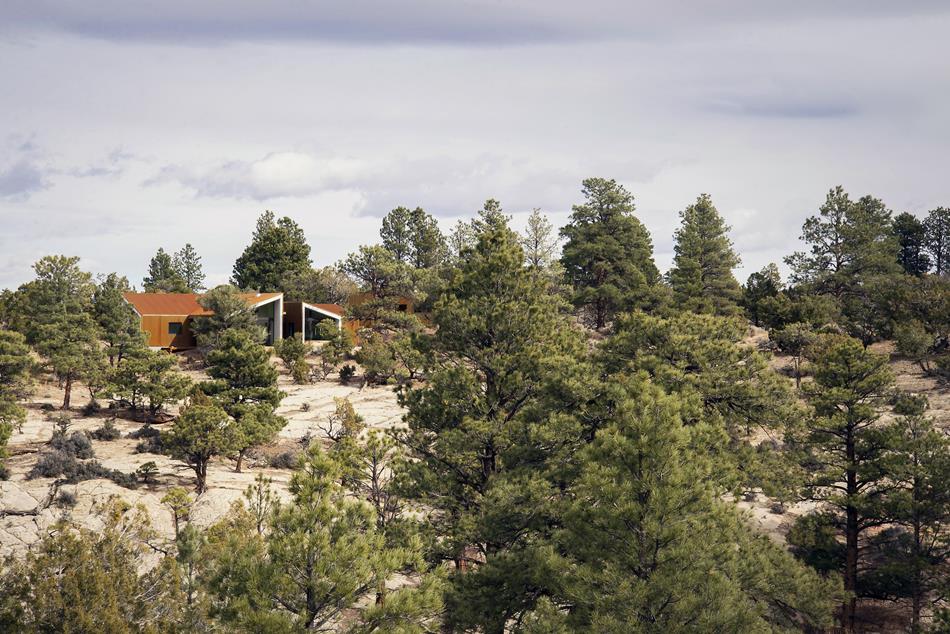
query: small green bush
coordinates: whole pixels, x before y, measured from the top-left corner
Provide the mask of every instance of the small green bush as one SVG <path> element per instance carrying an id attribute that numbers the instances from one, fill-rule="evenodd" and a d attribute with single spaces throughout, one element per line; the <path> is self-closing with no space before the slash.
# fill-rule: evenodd
<path id="1" fill-rule="evenodd" d="M 346 364 L 340 369 L 339 374 L 340 382 L 346 384 L 355 376 L 356 372 L 356 367 L 350 364 Z"/>
<path id="2" fill-rule="evenodd" d="M 121 434 L 113 419 L 107 419 L 103 426 L 91 432 L 92 439 L 103 441 L 112 441 L 120 438 Z"/>
<path id="3" fill-rule="evenodd" d="M 88 459 L 94 457 L 94 453 L 90 439 L 84 432 L 77 431 L 68 436 L 64 433 L 58 431 L 53 434 L 49 444 L 52 448 L 60 451 L 78 459 Z"/>

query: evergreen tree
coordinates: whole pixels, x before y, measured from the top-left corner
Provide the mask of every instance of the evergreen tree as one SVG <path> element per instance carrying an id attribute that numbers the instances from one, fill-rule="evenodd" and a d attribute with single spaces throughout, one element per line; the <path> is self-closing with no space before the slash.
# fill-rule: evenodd
<path id="1" fill-rule="evenodd" d="M 579 453 L 580 473 L 567 498 L 563 526 L 557 533 L 558 554 L 549 558 L 547 574 L 556 586 L 550 603 L 563 609 L 535 615 L 537 631 L 586 631 L 607 632 L 778 631 L 829 626 L 840 587 L 805 568 L 767 538 L 755 534 L 732 504 L 722 502 L 708 457 L 696 452 L 695 428 L 685 427 L 679 419 L 679 399 L 663 394 L 659 388 L 636 381 L 612 383 L 614 408 L 591 444 Z"/>
<path id="2" fill-rule="evenodd" d="M 223 408 L 199 394 L 184 408 L 169 430 L 161 435 L 162 445 L 173 457 L 183 460 L 196 474 L 196 490 L 199 495 L 205 491 L 207 482 L 207 468 L 211 459 L 217 456 L 229 454 L 237 450 L 239 435 L 234 422 Z"/>
<path id="3" fill-rule="evenodd" d="M 471 248 L 474 244 L 474 231 L 471 224 L 462 220 L 458 220 L 448 236 L 447 241 L 449 254 L 452 260 L 456 262 L 461 260 L 465 251 Z"/>
<path id="4" fill-rule="evenodd" d="M 807 420 L 799 444 L 803 452 L 809 478 L 805 491 L 807 496 L 826 505 L 833 513 L 835 524 L 845 544 L 844 578 L 845 588 L 852 596 L 842 607 L 842 625 L 854 629 L 856 599 L 862 595 L 858 574 L 861 565 L 861 541 L 868 530 L 885 523 L 880 510 L 889 486 L 888 451 L 893 445 L 892 427 L 878 423 L 886 398 L 894 382 L 885 356 L 870 353 L 856 340 L 838 335 L 826 335 L 822 341 L 813 347 L 813 381 L 804 385 L 803 390 L 814 411 L 814 415 Z"/>
<path id="5" fill-rule="evenodd" d="M 479 231 L 475 248 L 468 252 L 446 293 L 436 303 L 432 318 L 436 329 L 428 345 L 428 384 L 402 392 L 400 399 L 407 409 L 407 429 L 396 432 L 409 451 L 407 488 L 410 495 L 431 509 L 429 526 L 438 538 L 437 555 L 474 570 L 453 576 L 452 611 L 459 618 L 458 628 L 477 625 L 498 633 L 509 618 L 530 608 L 535 595 L 531 587 L 544 573 L 533 563 L 543 543 L 539 536 L 550 529 L 549 514 L 554 492 L 545 471 L 563 467 L 565 455 L 583 436 L 573 423 L 556 418 L 555 412 L 576 411 L 584 375 L 576 359 L 583 353 L 578 334 L 560 314 L 559 302 L 523 265 L 524 256 L 514 233 L 503 224 Z M 562 423 L 569 427 L 555 434 L 554 428 Z M 476 608 L 461 612 L 465 604 Z"/>
<path id="6" fill-rule="evenodd" d="M 336 267 L 329 266 L 318 269 L 309 269 L 295 273 L 288 274 L 284 280 L 282 289 L 285 294 L 285 301 L 302 301 L 312 303 L 331 303 L 343 306 L 347 305 L 349 298 L 356 293 L 359 289 L 350 278 Z"/>
<path id="7" fill-rule="evenodd" d="M 653 245 L 648 231 L 634 215 L 635 208 L 632 195 L 614 180 L 591 178 L 583 181 L 582 191 L 586 200 L 584 204 L 575 205 L 568 225 L 561 229 L 561 235 L 565 240 L 561 261 L 574 290 L 574 306 L 590 311 L 595 328 L 602 329 L 617 312 L 648 306 L 654 301 L 653 288 L 660 277 L 653 260 Z"/>
<path id="8" fill-rule="evenodd" d="M 682 400 L 680 415 L 686 425 L 705 430 L 704 451 L 716 457 L 718 483 L 724 487 L 766 487 L 772 495 L 787 496 L 785 479 L 793 466 L 784 462 L 785 455 L 779 452 L 761 453 L 755 450 L 755 440 L 761 433 L 780 437 L 799 416 L 796 400 L 785 379 L 769 367 L 769 357 L 742 342 L 748 327 L 742 320 L 686 312 L 665 319 L 636 311 L 618 320 L 615 335 L 603 342 L 600 359 L 609 378 L 645 374 L 656 384 Z M 610 403 L 602 405 L 609 411 Z"/>
<path id="9" fill-rule="evenodd" d="M 345 260 L 339 264 L 340 269 L 357 281 L 363 289 L 371 294 L 372 298 L 377 300 L 396 295 L 407 294 L 411 291 L 411 285 L 408 266 L 402 262 L 392 253 L 382 246 L 360 246 L 358 252 L 349 254 Z"/>
<path id="10" fill-rule="evenodd" d="M 239 288 L 264 292 L 276 292 L 281 290 L 284 279 L 289 275 L 305 271 L 310 268 L 310 250 L 303 229 L 288 217 L 276 218 L 272 211 L 265 211 L 259 218 L 251 241 L 233 267 L 232 283 Z"/>
<path id="11" fill-rule="evenodd" d="M 769 299 L 777 297 L 783 289 L 783 283 L 777 265 L 771 263 L 758 272 L 752 273 L 748 278 L 746 283 L 742 289 L 742 298 L 741 303 L 747 314 L 755 326 L 761 326 L 762 311 L 762 303 Z"/>
<path id="12" fill-rule="evenodd" d="M 270 362 L 270 352 L 245 331 L 227 330 L 221 334 L 217 347 L 208 354 L 208 374 L 213 380 L 200 384 L 201 389 L 213 398 L 236 421 L 233 448 L 237 454 L 236 471 L 240 472 L 244 455 L 249 448 L 270 441 L 287 421 L 273 413 L 284 394 L 277 388 L 277 371 Z"/>
<path id="13" fill-rule="evenodd" d="M 731 270 L 741 263 L 728 236 L 729 227 L 718 213 L 708 194 L 702 194 L 695 203 L 680 213 L 681 225 L 675 234 L 675 254 L 672 268 L 667 275 L 677 306 L 684 310 L 720 315 L 732 315 L 737 313 L 737 303 L 741 297 L 741 290 Z"/>
<path id="14" fill-rule="evenodd" d="M 944 275 L 950 272 L 950 208 L 940 207 L 930 211 L 924 223 L 925 229 L 925 243 L 926 249 L 933 263 L 936 275 Z"/>
<path id="15" fill-rule="evenodd" d="M 46 325 L 54 321 L 60 320 L 66 315 L 77 315 L 90 312 L 95 288 L 91 275 L 78 267 L 79 257 L 57 256 L 45 256 L 34 264 L 35 279 L 21 286 L 16 293 L 11 303 L 11 325 L 26 336 L 28 344 L 35 345 L 41 339 L 40 330 Z"/>
<path id="16" fill-rule="evenodd" d="M 145 292 L 156 293 L 181 293 L 190 292 L 187 284 L 176 268 L 171 255 L 160 247 L 149 263 L 148 274 L 143 280 L 143 287 Z"/>
<path id="17" fill-rule="evenodd" d="M 887 517 L 906 530 L 894 544 L 888 544 L 889 559 L 881 573 L 901 582 L 912 601 L 911 632 L 921 632 L 921 616 L 928 598 L 934 591 L 945 588 L 950 579 L 947 573 L 947 565 L 950 560 L 950 539 L 946 534 L 946 527 L 950 519 L 950 489 L 947 485 L 950 480 L 950 439 L 933 425 L 933 421 L 924 416 L 925 402 L 897 411 L 903 415 L 898 420 L 888 476 L 899 486 L 889 494 L 886 505 Z"/>
<path id="18" fill-rule="evenodd" d="M 177 360 L 175 356 L 165 351 L 155 351 L 142 347 L 134 350 L 124 358 L 112 372 L 109 378 L 109 385 L 115 397 L 127 403 L 133 411 L 144 410 L 153 418 L 158 415 L 167 404 L 178 402 L 186 396 L 191 385 L 191 379 L 177 371 Z"/>
<path id="19" fill-rule="evenodd" d="M 527 225 L 521 237 L 522 247 L 525 253 L 525 263 L 529 268 L 540 271 L 547 271 L 556 260 L 555 256 L 558 242 L 553 226 L 546 216 L 539 209 L 534 208 L 528 218 Z"/>
<path id="20" fill-rule="evenodd" d="M 190 243 L 186 243 L 182 249 L 175 253 L 173 260 L 173 267 L 178 276 L 183 280 L 188 292 L 197 293 L 205 289 L 204 285 L 205 275 L 202 269 L 201 258 Z"/>
<path id="21" fill-rule="evenodd" d="M 400 206 L 393 209 L 383 218 L 380 234 L 383 247 L 392 254 L 394 258 L 402 262 L 409 263 L 412 258 L 412 241 L 411 230 L 409 225 L 411 212 L 408 208 Z"/>
<path id="22" fill-rule="evenodd" d="M 906 272 L 911 275 L 920 276 L 929 271 L 931 264 L 930 258 L 926 251 L 927 236 L 924 224 L 913 215 L 905 212 L 896 216 L 893 221 L 893 228 L 899 244 L 898 261 Z"/>
<path id="23" fill-rule="evenodd" d="M 212 613 L 228 628 L 244 631 L 326 631 L 340 628 L 343 613 L 353 611 L 368 592 L 377 592 L 376 606 L 359 610 L 352 632 L 425 632 L 424 625 L 440 612 L 439 589 L 434 577 L 424 579 L 419 586 L 387 590 L 386 584 L 398 570 L 410 572 L 422 570 L 418 539 L 395 547 L 387 546 L 381 532 L 377 530 L 371 507 L 364 502 L 352 499 L 340 484 L 343 473 L 339 464 L 314 445 L 300 471 L 295 473 L 290 483 L 291 500 L 258 510 L 239 507 L 209 531 L 208 544 L 203 555 L 202 580 L 211 597 Z"/>
<path id="24" fill-rule="evenodd" d="M 0 630 L 7 632 L 108 632 L 118 634 L 180 631 L 183 604 L 176 567 L 170 558 L 163 558 L 155 565 L 154 552 L 146 545 L 155 541 L 155 535 L 148 523 L 148 515 L 142 507 L 132 510 L 120 502 L 112 500 L 99 511 L 104 525 L 94 530 L 79 528 L 60 521 L 22 559 L 5 561 L 0 576 Z"/>
<path id="25" fill-rule="evenodd" d="M 825 203 L 819 208 L 819 215 L 808 218 L 803 226 L 801 239 L 810 246 L 809 252 L 798 252 L 784 259 L 792 270 L 792 281 L 796 284 L 806 284 L 815 292 L 831 295 L 839 300 L 855 291 L 870 276 L 892 274 L 899 271 L 897 260 L 898 246 L 892 232 L 890 212 L 880 200 L 867 196 L 853 202 L 840 185 L 828 192 Z"/>
<path id="26" fill-rule="evenodd" d="M 26 410 L 18 403 L 28 394 L 31 383 L 31 372 L 33 365 L 29 349 L 22 334 L 0 327 L 0 479 L 5 479 L 6 475 L 4 461 L 7 456 L 6 447 L 14 429 L 19 429 L 26 420 Z"/>
<path id="27" fill-rule="evenodd" d="M 126 278 L 115 273 L 111 273 L 100 280 L 93 295 L 92 309 L 100 330 L 100 337 L 106 344 L 106 352 L 110 366 L 113 366 L 132 350 L 145 346 L 145 339 L 139 324 L 139 319 L 131 305 L 123 298 L 123 293 L 129 292 L 131 288 Z"/>
<path id="28" fill-rule="evenodd" d="M 384 217 L 380 234 L 384 247 L 398 260 L 416 269 L 428 269 L 439 265 L 445 260 L 447 244 L 435 218 L 419 207 L 412 210 L 404 207 L 397 207 Z"/>
<path id="29" fill-rule="evenodd" d="M 198 303 L 211 314 L 198 317 L 193 320 L 191 327 L 197 338 L 199 345 L 205 348 L 212 348 L 217 345 L 218 340 L 224 332 L 229 330 L 245 332 L 257 339 L 263 340 L 264 335 L 262 326 L 258 323 L 256 315 L 248 303 L 233 286 L 222 285 L 215 288 L 198 298 Z"/>

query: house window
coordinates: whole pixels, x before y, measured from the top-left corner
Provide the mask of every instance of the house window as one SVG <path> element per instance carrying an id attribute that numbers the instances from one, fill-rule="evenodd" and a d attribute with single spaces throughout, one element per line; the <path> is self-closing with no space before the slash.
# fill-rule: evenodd
<path id="1" fill-rule="evenodd" d="M 168 334 L 175 335 L 180 334 L 182 327 L 182 322 L 169 322 L 168 327 Z"/>

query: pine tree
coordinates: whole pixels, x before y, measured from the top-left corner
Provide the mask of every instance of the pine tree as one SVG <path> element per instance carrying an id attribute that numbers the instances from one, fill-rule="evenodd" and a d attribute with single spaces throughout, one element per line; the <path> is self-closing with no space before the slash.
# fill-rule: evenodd
<path id="1" fill-rule="evenodd" d="M 777 265 L 772 262 L 760 271 L 750 274 L 742 290 L 742 298 L 741 303 L 747 314 L 755 326 L 761 326 L 762 304 L 768 299 L 777 297 L 783 289 L 783 283 Z"/>
<path id="2" fill-rule="evenodd" d="M 893 229 L 897 237 L 899 247 L 898 256 L 898 261 L 906 272 L 911 275 L 920 276 L 929 271 L 931 264 L 930 258 L 926 251 L 926 232 L 924 224 L 913 215 L 905 212 L 896 216 L 893 221 Z"/>
<path id="3" fill-rule="evenodd" d="M 270 441 L 287 421 L 273 413 L 284 394 L 277 388 L 277 371 L 270 362 L 270 352 L 245 331 L 227 330 L 221 334 L 217 347 L 208 354 L 208 374 L 213 380 L 200 384 L 201 389 L 215 400 L 235 421 L 235 435 L 233 449 L 237 454 L 236 471 L 240 472 L 244 455 L 249 448 Z"/>
<path id="4" fill-rule="evenodd" d="M 861 594 L 858 575 L 861 564 L 861 541 L 867 531 L 886 522 L 878 511 L 887 490 L 887 451 L 893 444 L 891 427 L 878 423 L 885 400 L 894 382 L 886 356 L 870 353 L 855 339 L 838 335 L 826 335 L 823 341 L 813 347 L 812 365 L 814 380 L 804 385 L 803 390 L 814 411 L 797 443 L 803 451 L 809 477 L 805 491 L 809 498 L 823 503 L 832 511 L 845 543 L 844 584 L 851 597 L 843 606 L 842 616 L 843 627 L 854 629 L 856 600 Z"/>
<path id="5" fill-rule="evenodd" d="M 560 232 L 565 241 L 561 262 L 574 289 L 573 305 L 590 312 L 594 326 L 600 330 L 617 312 L 650 306 L 655 300 L 653 289 L 660 277 L 653 260 L 653 245 L 648 231 L 634 215 L 635 208 L 632 195 L 614 180 L 591 178 L 583 181 L 582 192 L 586 200 L 584 204 L 574 206 L 570 221 Z"/>
<path id="6" fill-rule="evenodd" d="M 939 207 L 930 211 L 924 223 L 926 235 L 926 249 L 933 263 L 936 275 L 944 275 L 950 272 L 950 208 Z"/>
<path id="7" fill-rule="evenodd" d="M 373 299 L 379 300 L 398 295 L 411 293 L 411 285 L 408 265 L 402 262 L 392 253 L 385 248 L 378 246 L 360 246 L 357 252 L 349 254 L 345 260 L 339 264 L 339 268 L 354 279 L 364 290 L 370 293 Z"/>
<path id="8" fill-rule="evenodd" d="M 797 252 L 784 259 L 792 270 L 792 283 L 809 285 L 813 292 L 828 294 L 840 300 L 853 292 L 871 276 L 892 274 L 900 270 L 897 261 L 898 245 L 891 229 L 891 214 L 880 200 L 867 195 L 854 202 L 840 185 L 828 192 L 825 203 L 819 208 L 819 215 L 808 218 L 803 226 L 801 239 L 810 246 L 809 252 Z"/>
<path id="9" fill-rule="evenodd" d="M 145 339 L 140 327 L 138 318 L 132 306 L 124 298 L 122 294 L 131 290 L 127 279 L 115 273 L 111 273 L 100 280 L 93 295 L 92 309 L 100 330 L 100 337 L 107 345 L 106 351 L 110 366 L 113 366 L 132 350 L 145 347 Z"/>
<path id="10" fill-rule="evenodd" d="M 558 242 L 553 226 L 546 216 L 539 209 L 534 208 L 528 218 L 527 224 L 521 238 L 521 243 L 525 253 L 525 263 L 529 268 L 540 271 L 547 271 L 556 260 L 555 256 Z"/>
<path id="11" fill-rule="evenodd" d="M 0 327 L 0 479 L 5 479 L 6 473 L 4 461 L 7 456 L 6 447 L 14 429 L 19 429 L 26 420 L 26 410 L 18 403 L 28 394 L 31 383 L 31 372 L 33 365 L 29 349 L 22 334 Z"/>
<path id="12" fill-rule="evenodd" d="M 364 502 L 352 499 L 340 483 L 343 473 L 339 464 L 314 444 L 300 470 L 294 474 L 290 484 L 291 500 L 285 503 L 273 503 L 262 509 L 239 507 L 210 530 L 203 557 L 202 582 L 211 597 L 212 611 L 227 628 L 243 631 L 301 631 L 338 629 L 344 612 L 358 612 L 351 632 L 418 632 L 441 611 L 440 592 L 436 577 L 426 575 L 417 587 L 406 586 L 388 591 L 386 585 L 398 570 L 417 573 L 423 570 L 417 538 L 396 546 L 388 546 L 376 526 L 372 508 Z M 374 590 L 378 594 L 375 607 L 358 608 L 361 599 Z"/>
<path id="13" fill-rule="evenodd" d="M 232 330 L 245 332 L 262 341 L 265 335 L 253 310 L 248 303 L 233 286 L 221 285 L 211 290 L 198 298 L 198 303 L 211 314 L 194 318 L 191 326 L 200 346 L 206 349 L 215 347 L 223 332 Z"/>
<path id="14" fill-rule="evenodd" d="M 176 268 L 171 255 L 160 247 L 149 263 L 148 274 L 143 280 L 143 287 L 145 292 L 156 293 L 182 293 L 189 292 L 188 286 Z"/>
<path id="15" fill-rule="evenodd" d="M 207 484 L 207 470 L 210 460 L 217 456 L 229 454 L 237 450 L 239 438 L 235 423 L 224 409 L 208 399 L 199 395 L 186 406 L 170 428 L 161 435 L 162 444 L 174 458 L 183 460 L 196 474 L 196 491 L 199 495 L 205 491 Z"/>
<path id="16" fill-rule="evenodd" d="M 272 211 L 265 211 L 259 218 L 251 241 L 233 267 L 232 283 L 239 288 L 264 292 L 276 292 L 281 290 L 285 277 L 305 271 L 310 268 L 310 247 L 307 243 L 303 229 L 287 216 L 277 219 Z"/>
<path id="17" fill-rule="evenodd" d="M 896 544 L 889 544 L 887 549 L 891 556 L 882 573 L 905 582 L 905 588 L 912 600 L 911 632 L 921 632 L 921 616 L 928 597 L 936 590 L 944 588 L 950 580 L 945 569 L 950 559 L 950 541 L 945 534 L 945 528 L 950 519 L 950 489 L 946 486 L 950 479 L 950 439 L 924 415 L 926 403 L 924 399 L 905 399 L 911 402 L 911 407 L 895 407 L 896 412 L 903 415 L 898 419 L 888 476 L 899 486 L 889 493 L 885 504 L 887 517 L 906 530 Z"/>
<path id="18" fill-rule="evenodd" d="M 155 351 L 142 347 L 133 350 L 124 358 L 110 374 L 109 385 L 115 397 L 126 402 L 133 411 L 146 410 L 150 418 L 157 416 L 167 404 L 178 402 L 186 396 L 192 383 L 188 377 L 177 371 L 177 360 L 175 356 L 165 351 Z"/>
<path id="19" fill-rule="evenodd" d="M 462 627 L 478 624 L 495 633 L 513 613 L 530 608 L 533 580 L 540 572 L 531 563 L 543 541 L 533 538 L 551 527 L 547 520 L 553 493 L 544 472 L 564 465 L 564 455 L 583 435 L 578 429 L 557 434 L 547 427 L 549 413 L 577 410 L 577 391 L 585 378 L 577 361 L 583 352 L 578 335 L 560 315 L 559 301 L 523 265 L 524 257 L 515 234 L 503 224 L 483 228 L 445 294 L 436 303 L 432 318 L 436 329 L 429 345 L 429 383 L 402 393 L 408 429 L 396 432 L 410 453 L 407 468 L 409 494 L 432 510 L 430 526 L 438 537 L 438 555 L 472 571 L 453 577 L 452 610 Z"/>
<path id="20" fill-rule="evenodd" d="M 129 509 L 124 503 L 112 500 L 98 512 L 103 525 L 92 530 L 58 522 L 22 559 L 5 562 L 0 575 L 0 630 L 7 632 L 107 632 L 119 634 L 182 631 L 183 598 L 174 560 L 163 557 L 156 566 L 153 551 L 147 546 L 156 539 L 144 508 Z"/>
<path id="21" fill-rule="evenodd" d="M 737 303 L 741 297 L 741 290 L 731 271 L 741 262 L 728 235 L 730 228 L 724 221 L 714 206 L 708 194 L 702 194 L 693 205 L 688 206 L 680 215 L 681 225 L 675 234 L 675 254 L 672 268 L 667 275 L 672 288 L 675 302 L 683 310 L 720 315 L 732 315 L 737 313 Z"/>
<path id="22" fill-rule="evenodd" d="M 95 288 L 91 275 L 79 268 L 79 257 L 58 256 L 45 256 L 34 264 L 35 279 L 21 286 L 16 293 L 11 307 L 13 327 L 26 336 L 28 344 L 35 345 L 40 339 L 40 329 L 51 322 L 62 319 L 66 315 L 76 315 L 90 312 Z"/>
<path id="23" fill-rule="evenodd" d="M 799 564 L 766 537 L 756 535 L 732 505 L 721 501 L 710 458 L 696 451 L 695 429 L 683 425 L 679 417 L 680 401 L 648 383 L 614 381 L 609 389 L 614 407 L 591 444 L 579 452 L 580 473 L 565 499 L 563 526 L 557 533 L 557 554 L 542 562 L 554 588 L 550 595 L 551 604 L 568 608 L 535 615 L 538 631 L 592 631 L 601 632 L 778 631 L 829 626 L 840 589 Z"/>
<path id="24" fill-rule="evenodd" d="M 383 247 L 392 254 L 395 259 L 407 263 L 412 259 L 411 231 L 409 226 L 410 210 L 401 206 L 393 209 L 383 218 L 380 234 Z"/>
<path id="25" fill-rule="evenodd" d="M 766 487 L 776 495 L 787 495 L 785 478 L 792 466 L 781 462 L 787 456 L 778 452 L 763 454 L 755 451 L 754 441 L 761 433 L 781 437 L 800 415 L 795 398 L 785 379 L 770 368 L 768 356 L 742 343 L 748 327 L 743 320 L 685 312 L 666 318 L 649 315 L 638 311 L 622 317 L 616 325 L 616 334 L 602 343 L 600 359 L 609 378 L 646 374 L 656 384 L 682 400 L 681 416 L 685 424 L 705 429 L 708 436 L 703 440 L 707 451 L 716 457 L 718 483 L 724 487 Z M 776 466 L 762 460 L 775 460 Z M 609 402 L 602 405 L 609 410 Z"/>
<path id="26" fill-rule="evenodd" d="M 204 284 L 205 276 L 202 269 L 201 258 L 190 243 L 186 243 L 182 249 L 175 253 L 173 260 L 173 267 L 178 276 L 182 279 L 189 292 L 196 293 L 200 292 L 205 289 Z"/>

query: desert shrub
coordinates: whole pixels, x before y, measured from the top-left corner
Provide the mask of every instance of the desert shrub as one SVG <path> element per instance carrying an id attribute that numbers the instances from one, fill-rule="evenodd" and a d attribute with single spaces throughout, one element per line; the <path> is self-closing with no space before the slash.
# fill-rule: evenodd
<path id="1" fill-rule="evenodd" d="M 84 432 L 77 431 L 69 435 L 56 431 L 53 435 L 49 443 L 52 448 L 60 451 L 79 459 L 88 459 L 94 457 L 94 453 L 90 439 Z"/>
<path id="2" fill-rule="evenodd" d="M 40 410 L 44 412 L 51 412 L 55 410 L 56 409 L 55 405 L 54 405 L 50 403 L 44 403 L 40 406 Z"/>
<path id="3" fill-rule="evenodd" d="M 113 419 L 107 419 L 103 426 L 91 432 L 91 437 L 96 440 L 105 441 L 110 441 L 118 439 L 121 435 L 121 431 L 117 428 Z"/>
<path id="4" fill-rule="evenodd" d="M 93 399 L 84 406 L 81 411 L 83 416 L 86 417 L 94 416 L 100 412 L 102 408 L 100 403 L 97 400 Z"/>
<path id="5" fill-rule="evenodd" d="M 73 508 L 77 503 L 77 497 L 75 493 L 70 491 L 60 491 L 54 502 L 55 505 L 61 508 Z"/>
<path id="6" fill-rule="evenodd" d="M 311 407 L 310 403 L 305 402 L 303 403 L 302 403 L 300 407 L 300 411 L 305 412 L 306 412 L 310 411 Z"/>
<path id="7" fill-rule="evenodd" d="M 339 372 L 340 383 L 347 383 L 355 376 L 356 372 L 356 367 L 350 364 L 347 364 L 342 367 Z"/>
<path id="8" fill-rule="evenodd" d="M 291 376 L 295 384 L 305 384 L 310 382 L 310 377 L 311 373 L 309 364 L 303 359 L 298 359 L 290 366 Z"/>
<path id="9" fill-rule="evenodd" d="M 32 468 L 26 475 L 27 479 L 32 479 L 42 477 L 58 477 L 74 470 L 77 462 L 74 456 L 60 450 L 55 449 L 51 451 L 44 451 L 39 454 L 36 464 Z"/>
<path id="10" fill-rule="evenodd" d="M 301 453 L 299 450 L 289 449 L 271 457 L 269 462 L 270 468 L 285 469 L 295 469 L 297 466 L 298 460 Z"/>
<path id="11" fill-rule="evenodd" d="M 309 351 L 309 347 L 299 336 L 298 335 L 277 341 L 274 346 L 274 351 L 288 369 L 291 369 L 296 362 L 304 359 Z"/>
<path id="12" fill-rule="evenodd" d="M 135 447 L 135 453 L 153 453 L 158 454 L 162 453 L 163 446 L 161 440 L 160 431 L 151 425 L 144 425 L 129 434 L 129 438 L 141 440 Z"/>
<path id="13" fill-rule="evenodd" d="M 6 464 L 0 463 L 0 481 L 4 481 L 9 479 L 10 473 L 8 468 Z"/>

